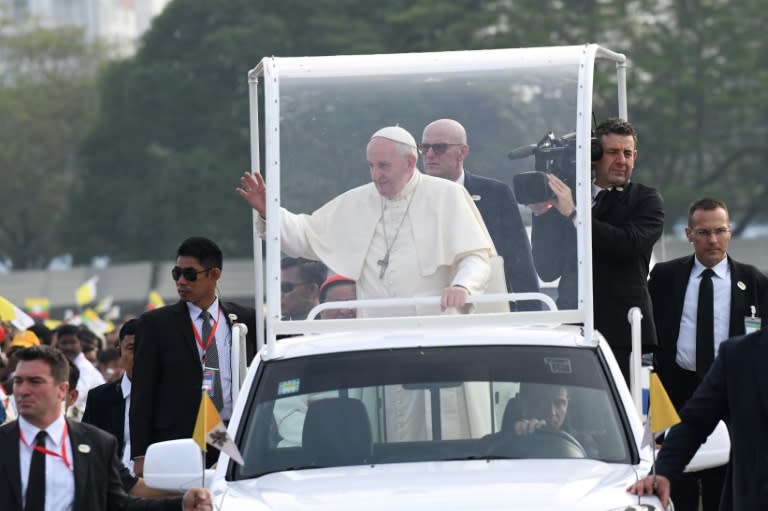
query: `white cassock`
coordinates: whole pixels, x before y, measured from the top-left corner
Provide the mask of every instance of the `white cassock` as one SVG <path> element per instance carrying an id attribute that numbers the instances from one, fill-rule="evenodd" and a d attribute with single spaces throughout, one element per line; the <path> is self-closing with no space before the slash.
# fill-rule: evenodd
<path id="1" fill-rule="evenodd" d="M 480 214 L 465 188 L 447 180 L 425 175 L 416 170 L 401 192 L 391 199 L 383 198 L 372 183 L 349 190 L 310 214 L 295 214 L 281 208 L 280 223 L 281 249 L 286 255 L 323 261 L 334 273 L 346 276 L 356 281 L 358 299 L 431 296 L 440 296 L 445 287 L 461 284 L 472 294 L 481 294 L 488 284 L 491 271 L 489 261 L 496 251 Z M 389 440 L 425 440 L 431 436 L 429 403 L 425 392 L 408 391 L 399 386 L 388 386 L 384 404 L 388 410 L 386 430 Z M 454 427 L 444 427 L 444 439 L 486 433 L 486 427 L 470 427 L 486 423 L 491 410 L 475 410 L 477 404 L 486 402 L 466 395 L 469 387 L 442 391 L 444 421 Z M 283 403 L 293 411 L 275 410 L 275 416 L 285 445 L 296 445 L 304 415 L 307 396 Z M 439 314 L 439 305 L 414 307 L 360 310 L 357 317 Z M 256 224 L 257 234 L 264 236 L 264 220 L 258 219 Z M 390 256 L 382 278 L 381 269 L 388 251 Z"/>
<path id="2" fill-rule="evenodd" d="M 334 272 L 357 281 L 357 299 L 371 299 L 403 297 L 440 296 L 444 288 L 459 284 L 474 294 L 483 293 L 490 278 L 489 260 L 496 252 L 481 216 L 465 188 L 449 181 L 422 174 L 417 169 L 401 192 L 390 200 L 381 196 L 372 182 L 348 191 L 327 203 L 310 215 L 295 214 L 281 208 L 280 224 L 281 250 L 289 256 L 320 260 Z M 422 314 L 439 314 L 439 306 L 430 307 L 405 307 L 397 309 L 376 309 L 359 312 L 358 316 L 392 316 Z M 258 234 L 263 237 L 265 223 L 260 218 L 256 225 Z M 389 247 L 389 259 L 382 278 L 380 272 Z"/>

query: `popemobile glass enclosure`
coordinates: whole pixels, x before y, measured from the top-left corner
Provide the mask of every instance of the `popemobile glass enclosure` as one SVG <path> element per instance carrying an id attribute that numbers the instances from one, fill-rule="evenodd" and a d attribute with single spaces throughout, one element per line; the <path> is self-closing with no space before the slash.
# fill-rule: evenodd
<path id="1" fill-rule="evenodd" d="M 286 58 L 266 57 L 249 75 L 250 88 L 252 167 L 263 174 L 267 184 L 266 255 L 258 238 L 254 237 L 257 305 L 266 300 L 266 329 L 258 329 L 270 347 L 278 335 L 365 329 L 392 329 L 415 326 L 544 323 L 584 323 L 586 339 L 592 339 L 590 140 L 593 124 L 613 115 L 626 118 L 626 57 L 596 45 L 402 54 Z M 370 182 L 365 146 L 377 129 L 397 125 L 409 131 L 419 143 L 425 125 L 442 118 L 455 119 L 466 128 L 470 152 L 463 165 L 466 171 L 512 184 L 520 202 L 547 198 L 541 175 L 523 173 L 550 171 L 565 181 L 575 193 L 577 235 L 572 241 L 562 240 L 560 251 L 573 254 L 579 296 L 572 297 L 573 309 L 557 310 L 558 281 L 542 281 L 541 291 L 533 295 L 507 294 L 497 264 L 487 294 L 470 296 L 476 307 L 473 314 L 418 315 L 397 313 L 396 321 L 386 311 L 418 310 L 419 304 L 439 304 L 439 297 L 408 297 L 377 304 L 366 301 L 354 304 L 362 310 L 378 310 L 370 317 L 351 319 L 281 321 L 279 208 L 309 214 L 339 194 Z M 536 310 L 510 313 L 508 303 L 536 300 Z M 523 204 L 516 205 L 530 233 L 531 210 Z M 451 229 L 434 217 L 435 229 Z M 424 171 L 421 156 L 416 167 Z"/>

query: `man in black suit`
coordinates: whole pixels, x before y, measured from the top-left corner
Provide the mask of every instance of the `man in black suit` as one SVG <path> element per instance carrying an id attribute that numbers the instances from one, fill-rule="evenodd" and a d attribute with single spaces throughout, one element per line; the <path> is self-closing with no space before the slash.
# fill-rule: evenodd
<path id="1" fill-rule="evenodd" d="M 647 280 L 652 248 L 662 234 L 664 218 L 662 199 L 656 190 L 630 180 L 637 157 L 637 134 L 633 126 L 621 119 L 611 117 L 596 127 L 595 134 L 602 146 L 602 157 L 592 163 L 594 171 L 592 220 L 593 291 L 596 328 L 605 336 L 627 381 L 629 377 L 629 356 L 631 352 L 631 330 L 627 318 L 628 309 L 637 306 L 642 310 L 642 351 L 651 351 L 657 344 Z M 572 190 L 554 174 L 546 174 L 555 198 L 546 202 L 529 205 L 534 215 L 532 223 L 532 250 L 537 271 L 544 281 L 559 279 L 557 304 L 560 309 L 572 309 L 578 307 L 578 264 L 576 250 L 576 225 L 578 221 Z"/>
<path id="2" fill-rule="evenodd" d="M 679 411 L 700 383 L 712 363 L 698 357 L 697 340 L 700 336 L 697 330 L 698 297 L 703 270 L 710 269 L 715 273 L 712 277 L 713 357 L 721 342 L 727 338 L 747 333 L 747 327 L 758 328 L 768 320 L 768 278 L 753 266 L 736 262 L 727 253 L 731 232 L 727 207 L 722 201 L 710 198 L 701 198 L 690 206 L 685 233 L 694 250 L 694 255 L 656 264 L 650 275 L 649 288 L 653 304 L 654 317 L 660 348 L 655 355 L 656 370 L 675 407 Z M 704 511 L 714 511 L 718 508 L 725 475 L 725 466 L 694 473 L 688 473 L 672 482 L 672 498 L 678 511 L 699 511 L 700 485 Z"/>
<path id="3" fill-rule="evenodd" d="M 117 438 L 119 447 L 119 455 L 122 461 L 128 468 L 132 468 L 132 462 L 130 456 L 130 449 L 127 418 L 130 405 L 131 385 L 133 374 L 135 337 L 138 319 L 130 319 L 119 329 L 118 348 L 120 355 L 120 365 L 124 371 L 122 377 L 116 380 L 91 389 L 88 394 L 85 411 L 82 418 L 82 422 L 89 423 L 112 434 Z M 126 443 L 128 448 L 126 453 Z"/>
<path id="4" fill-rule="evenodd" d="M 470 152 L 465 128 L 453 119 L 439 119 L 431 123 L 424 128 L 419 150 L 423 158 L 424 170 L 427 174 L 456 182 L 464 186 L 472 197 L 481 215 L 499 255 L 503 257 L 507 291 L 512 292 L 539 292 L 538 278 L 532 259 L 530 242 L 523 223 L 513 189 L 508 185 L 496 180 L 467 172 L 462 164 Z M 520 302 L 517 310 L 534 310 L 540 308 L 537 302 Z"/>
<path id="5" fill-rule="evenodd" d="M 668 505 L 671 479 L 672 487 L 686 465 L 720 420 L 724 420 L 728 426 L 731 445 L 731 453 L 720 508 L 724 511 L 762 511 L 765 507 L 768 484 L 768 447 L 765 440 L 768 427 L 768 329 L 763 329 L 744 336 L 730 339 L 721 343 L 717 357 L 701 383 L 680 412 L 681 423 L 673 427 L 665 439 L 657 459 L 655 476 L 649 475 L 628 488 L 631 493 L 639 495 L 657 493 L 664 506 Z"/>
<path id="6" fill-rule="evenodd" d="M 54 499 L 72 511 L 113 510 L 152 510 L 177 511 L 181 505 L 184 510 L 211 510 L 212 506 L 210 493 L 203 489 L 188 490 L 183 497 L 149 500 L 129 496 L 124 492 L 118 472 L 117 443 L 114 437 L 92 426 L 65 419 L 62 413 L 62 404 L 69 388 L 68 378 L 69 364 L 62 352 L 48 346 L 36 346 L 18 352 L 19 362 L 13 379 L 14 391 L 20 418 L 0 427 L 0 506 L 3 511 L 44 511 L 46 499 Z M 49 495 L 48 488 L 57 490 Z"/>
<path id="7" fill-rule="evenodd" d="M 183 438 L 191 438 L 201 398 L 201 389 L 205 385 L 226 424 L 232 413 L 232 380 L 230 355 L 232 342 L 232 320 L 248 325 L 247 351 L 246 356 L 249 363 L 255 354 L 255 310 L 232 303 L 220 301 L 217 295 L 217 283 L 222 274 L 223 258 L 221 250 L 213 241 L 198 236 L 184 240 L 177 252 L 176 264 L 172 272 L 180 299 L 178 303 L 144 313 L 139 319 L 136 336 L 135 359 L 129 419 L 131 442 L 131 454 L 134 460 L 134 471 L 140 477 L 143 473 L 143 457 L 148 446 L 155 442 Z M 207 460 L 209 465 L 216 461 L 217 452 Z"/>

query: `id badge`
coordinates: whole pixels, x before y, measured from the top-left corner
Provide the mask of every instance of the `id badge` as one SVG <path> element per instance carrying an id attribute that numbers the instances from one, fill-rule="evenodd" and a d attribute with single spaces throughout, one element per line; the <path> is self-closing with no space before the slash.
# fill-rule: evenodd
<path id="1" fill-rule="evenodd" d="M 203 381 L 202 385 L 204 390 L 207 392 L 210 397 L 213 397 L 214 377 L 214 371 L 210 369 L 205 369 L 203 373 Z"/>
<path id="2" fill-rule="evenodd" d="M 761 328 L 761 317 L 745 317 L 744 320 L 745 329 L 745 333 L 748 334 L 755 332 Z"/>

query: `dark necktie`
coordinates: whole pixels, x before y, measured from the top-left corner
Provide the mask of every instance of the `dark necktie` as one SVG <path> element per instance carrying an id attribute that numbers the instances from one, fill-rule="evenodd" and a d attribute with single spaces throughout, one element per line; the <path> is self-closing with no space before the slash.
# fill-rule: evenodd
<path id="1" fill-rule="evenodd" d="M 222 391 L 219 367 L 219 359 L 215 336 L 205 351 L 205 367 L 213 370 L 213 394 L 212 398 L 217 410 L 221 411 L 223 407 L 223 395 Z M 202 340 L 203 344 L 207 343 L 212 329 L 210 322 L 210 315 L 207 310 L 203 310 L 199 317 L 203 318 L 202 335 Z"/>
<path id="2" fill-rule="evenodd" d="M 699 376 L 703 378 L 714 360 L 714 334 L 713 287 L 712 278 L 714 271 L 708 268 L 701 273 L 701 278 L 699 290 L 697 312 L 696 337 L 696 371 Z"/>
<path id="3" fill-rule="evenodd" d="M 604 200 L 606 195 L 607 195 L 609 190 L 605 189 L 602 189 L 595 197 L 592 206 L 594 208 L 598 206 L 602 200 Z"/>
<path id="4" fill-rule="evenodd" d="M 44 452 L 34 449 L 32 453 L 26 495 L 26 502 L 25 511 L 44 511 L 45 505 L 45 460 L 46 456 Z M 46 431 L 40 430 L 35 438 L 35 446 L 40 448 L 45 449 L 46 435 Z"/>

